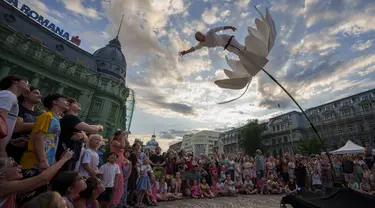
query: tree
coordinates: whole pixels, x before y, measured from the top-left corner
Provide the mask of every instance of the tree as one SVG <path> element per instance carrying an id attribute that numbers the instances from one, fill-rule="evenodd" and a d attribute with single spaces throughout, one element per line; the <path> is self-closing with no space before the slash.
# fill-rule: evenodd
<path id="1" fill-rule="evenodd" d="M 258 149 L 262 149 L 263 147 L 261 140 L 261 136 L 264 129 L 264 127 L 263 126 L 259 124 L 258 120 L 249 120 L 248 122 L 241 131 L 240 133 L 244 147 L 246 153 L 250 155 L 254 155 L 256 150 Z"/>
<path id="2" fill-rule="evenodd" d="M 300 141 L 298 145 L 298 148 L 302 154 L 308 155 L 315 154 L 321 154 L 321 153 L 323 150 L 324 144 L 322 144 L 318 138 L 314 137 L 312 138 Z"/>

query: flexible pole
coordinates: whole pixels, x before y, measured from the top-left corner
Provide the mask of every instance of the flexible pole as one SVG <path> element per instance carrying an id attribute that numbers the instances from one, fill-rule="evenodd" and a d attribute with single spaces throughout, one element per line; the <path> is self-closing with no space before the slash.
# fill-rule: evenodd
<path id="1" fill-rule="evenodd" d="M 293 101 L 301 111 L 306 118 L 312 128 L 322 145 L 323 149 L 327 155 L 328 158 L 331 166 L 331 171 L 333 176 L 333 180 L 335 183 L 336 178 L 335 171 L 334 173 L 333 164 L 330 155 L 323 142 L 323 141 L 314 125 L 309 118 L 305 112 L 299 104 L 294 98 L 279 82 L 270 74 L 263 68 L 261 68 L 263 72 L 267 74 L 275 83 L 279 85 L 282 89 Z"/>

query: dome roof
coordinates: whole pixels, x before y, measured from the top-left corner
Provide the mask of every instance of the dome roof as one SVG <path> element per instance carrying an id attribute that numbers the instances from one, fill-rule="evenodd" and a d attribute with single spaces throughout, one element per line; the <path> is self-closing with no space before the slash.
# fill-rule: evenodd
<path id="1" fill-rule="evenodd" d="M 152 141 L 148 141 L 146 144 L 146 146 L 152 146 L 156 147 L 159 146 L 158 142 L 154 140 L 150 140 Z"/>
<path id="2" fill-rule="evenodd" d="M 121 46 L 120 42 L 117 36 L 116 38 L 110 41 L 109 44 L 102 48 L 94 52 L 94 56 L 96 60 L 97 68 L 98 72 L 106 74 L 125 80 L 126 74 L 126 68 L 127 66 L 126 59 L 121 50 Z"/>

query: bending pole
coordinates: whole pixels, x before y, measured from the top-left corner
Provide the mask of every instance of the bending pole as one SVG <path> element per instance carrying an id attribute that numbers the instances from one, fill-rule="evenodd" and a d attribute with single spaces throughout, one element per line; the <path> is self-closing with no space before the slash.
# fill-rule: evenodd
<path id="1" fill-rule="evenodd" d="M 327 155 L 328 158 L 331 166 L 331 170 L 333 177 L 333 182 L 335 182 L 336 178 L 335 172 L 333 168 L 333 164 L 329 153 L 324 144 L 322 139 L 319 134 L 317 130 L 305 112 L 299 104 L 294 98 L 279 82 L 270 74 L 263 68 L 261 68 L 263 72 L 267 74 L 275 83 L 279 85 L 282 89 L 293 101 L 301 111 L 306 118 L 316 135 L 321 143 L 324 150 Z"/>

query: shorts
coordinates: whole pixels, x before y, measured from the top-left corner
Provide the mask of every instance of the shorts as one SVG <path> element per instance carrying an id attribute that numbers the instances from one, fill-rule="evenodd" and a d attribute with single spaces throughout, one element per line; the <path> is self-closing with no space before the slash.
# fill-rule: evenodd
<path id="1" fill-rule="evenodd" d="M 100 195 L 98 198 L 98 201 L 102 201 L 107 202 L 111 201 L 113 188 L 111 187 L 105 188 L 105 191 L 101 194 Z"/>

